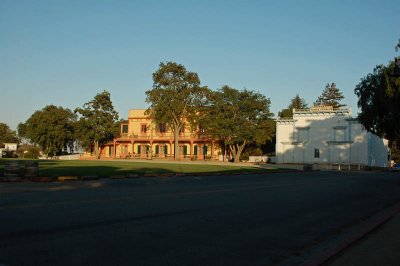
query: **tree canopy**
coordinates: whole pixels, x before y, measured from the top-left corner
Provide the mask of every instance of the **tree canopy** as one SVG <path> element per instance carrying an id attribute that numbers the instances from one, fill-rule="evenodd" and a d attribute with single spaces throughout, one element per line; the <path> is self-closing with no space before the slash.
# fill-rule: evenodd
<path id="1" fill-rule="evenodd" d="M 359 120 L 367 130 L 377 135 L 388 139 L 393 159 L 399 159 L 400 157 L 400 107 L 400 57 L 395 57 L 394 60 L 389 62 L 387 66 L 383 65 L 376 66 L 372 72 L 361 79 L 361 81 L 357 84 L 354 92 L 358 97 L 358 106 L 361 110 L 358 116 Z M 400 39 L 395 48 L 397 52 L 400 48 Z"/>
<path id="2" fill-rule="evenodd" d="M 4 123 L 0 123 L 0 146 L 1 148 L 4 144 L 5 143 L 19 143 L 19 139 L 15 131 L 11 130 L 9 126 L 8 125 Z"/>
<path id="3" fill-rule="evenodd" d="M 334 108 L 338 108 L 346 105 L 342 104 L 341 105 L 341 100 L 345 99 L 338 87 L 337 89 L 335 82 L 330 84 L 328 83 L 322 93 L 317 99 L 314 105 L 320 105 L 331 106 Z"/>
<path id="4" fill-rule="evenodd" d="M 104 91 L 96 95 L 94 99 L 84 104 L 82 108 L 76 108 L 75 113 L 81 114 L 77 124 L 77 138 L 86 149 L 90 150 L 94 149 L 95 154 L 98 159 L 100 156 L 100 150 L 101 146 L 108 142 L 113 140 L 113 139 L 119 132 L 118 114 L 115 110 L 110 97 L 110 93 L 104 90 Z"/>
<path id="5" fill-rule="evenodd" d="M 76 120 L 76 115 L 70 110 L 52 105 L 48 105 L 41 110 L 34 112 L 26 122 L 18 124 L 18 129 L 20 136 L 28 139 L 32 142 L 40 146 L 42 150 L 47 156 L 58 155 L 69 146 L 73 146 L 74 136 L 74 127 Z"/>
<path id="6" fill-rule="evenodd" d="M 268 140 L 271 140 L 275 129 L 274 121 L 271 119 L 273 115 L 270 111 L 270 100 L 263 95 L 253 91 L 244 90 L 240 91 L 228 86 L 223 86 L 220 90 L 210 93 L 208 106 L 202 112 L 201 120 L 205 129 L 204 133 L 213 138 L 222 140 L 224 145 L 227 146 L 234 158 L 235 163 L 239 161 L 240 155 L 246 145 L 250 143 L 264 143 Z"/>
<path id="7" fill-rule="evenodd" d="M 374 71 L 361 79 L 360 83 L 355 87 L 355 93 L 358 97 L 358 106 L 361 110 L 358 117 L 360 121 L 368 131 L 391 140 L 391 141 L 400 140 L 400 77 L 396 77 L 394 74 L 395 68 L 395 62 L 391 61 L 387 67 L 383 65 L 375 67 Z"/>
<path id="8" fill-rule="evenodd" d="M 281 118 L 289 118 L 293 117 L 293 109 L 303 109 L 308 108 L 308 104 L 306 103 L 305 99 L 301 98 L 297 93 L 296 96 L 293 98 L 292 98 L 290 103 L 287 108 L 283 109 L 281 110 L 283 111 L 278 112 L 278 116 Z"/>
<path id="9" fill-rule="evenodd" d="M 200 80 L 197 73 L 187 71 L 183 65 L 172 62 L 160 63 L 159 67 L 153 74 L 153 89 L 146 91 L 146 102 L 150 104 L 146 112 L 148 115 L 158 123 L 164 123 L 174 131 L 174 139 L 175 151 L 174 153 L 175 159 L 179 159 L 179 132 L 184 126 L 186 121 L 190 123 L 193 128 L 197 122 L 196 115 L 199 109 L 205 100 L 208 89 L 200 86 Z"/>

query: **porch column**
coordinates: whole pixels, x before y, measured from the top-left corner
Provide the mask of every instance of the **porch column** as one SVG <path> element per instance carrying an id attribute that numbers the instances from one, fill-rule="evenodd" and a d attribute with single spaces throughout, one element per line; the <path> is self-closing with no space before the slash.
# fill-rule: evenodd
<path id="1" fill-rule="evenodd" d="M 161 158 L 165 158 L 165 144 L 160 144 L 159 147 L 159 157 Z"/>
<path id="2" fill-rule="evenodd" d="M 179 145 L 179 152 L 180 150 L 179 154 L 179 158 L 182 159 L 184 158 L 184 153 L 183 155 L 184 149 L 184 145 Z"/>
<path id="3" fill-rule="evenodd" d="M 201 145 L 198 144 L 198 159 L 204 159 L 203 149 L 204 145 L 205 144 Z"/>
<path id="4" fill-rule="evenodd" d="M 131 140 L 131 144 L 132 146 L 131 153 L 133 157 L 134 153 L 135 155 L 134 146 L 135 141 L 133 140 Z"/>
<path id="5" fill-rule="evenodd" d="M 141 143 L 140 146 L 141 147 L 140 150 L 140 158 L 146 158 L 146 145 Z"/>
<path id="6" fill-rule="evenodd" d="M 114 160 L 116 157 L 116 141 L 113 141 L 113 155 L 112 156 Z"/>
<path id="7" fill-rule="evenodd" d="M 194 142 L 191 138 L 190 143 L 190 158 L 193 158 L 194 156 Z"/>
<path id="8" fill-rule="evenodd" d="M 151 159 L 152 159 L 153 149 L 153 140 L 150 140 L 149 142 L 150 144 L 148 158 Z"/>
<path id="9" fill-rule="evenodd" d="M 214 159 L 214 141 L 212 141 L 211 146 L 211 158 Z"/>

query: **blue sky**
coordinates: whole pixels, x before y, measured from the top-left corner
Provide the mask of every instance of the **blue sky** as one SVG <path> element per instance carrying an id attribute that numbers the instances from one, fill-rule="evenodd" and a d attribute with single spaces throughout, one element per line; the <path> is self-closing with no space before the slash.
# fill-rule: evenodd
<path id="1" fill-rule="evenodd" d="M 145 91 L 152 88 L 152 73 L 157 69 L 160 62 L 173 61 L 185 65 L 187 69 L 198 73 L 203 85 L 215 90 L 226 84 L 237 89 L 247 89 L 259 92 L 271 99 L 271 110 L 276 114 L 288 105 L 291 98 L 298 94 L 310 104 L 319 96 L 327 83 L 335 82 L 345 97 L 343 102 L 352 108 L 353 115 L 357 115 L 357 99 L 354 93 L 355 85 L 378 64 L 386 64 L 397 55 L 394 48 L 400 37 L 400 1 L 361 1 L 355 0 L 307 1 L 207 1 L 120 1 L 84 1 L 0 0 L 0 121 L 15 129 L 18 123 L 25 122 L 33 112 L 51 104 L 72 109 L 81 106 L 103 90 L 109 91 L 115 107 L 121 118 L 127 118 L 128 110 L 134 108 L 146 108 Z"/>

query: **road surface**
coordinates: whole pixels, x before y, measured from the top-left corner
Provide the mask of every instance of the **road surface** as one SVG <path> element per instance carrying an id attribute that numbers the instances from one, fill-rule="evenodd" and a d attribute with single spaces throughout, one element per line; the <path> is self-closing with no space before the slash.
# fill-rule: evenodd
<path id="1" fill-rule="evenodd" d="M 0 264 L 11 265 L 299 265 L 312 258 L 324 245 L 328 245 L 372 215 L 400 201 L 400 177 L 398 173 L 371 172 L 299 172 L 293 173 L 259 174 L 247 175 L 125 179 L 119 180 L 105 179 L 93 181 L 74 181 L 61 183 L 0 183 Z"/>

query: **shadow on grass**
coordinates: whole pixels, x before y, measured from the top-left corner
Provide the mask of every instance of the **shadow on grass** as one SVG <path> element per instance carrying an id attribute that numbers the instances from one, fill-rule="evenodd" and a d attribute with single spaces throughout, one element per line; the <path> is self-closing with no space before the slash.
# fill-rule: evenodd
<path id="1" fill-rule="evenodd" d="M 90 176 L 107 177 L 115 175 L 125 175 L 132 174 L 143 175 L 184 174 L 201 174 L 199 173 L 210 174 L 216 173 L 223 174 L 230 174 L 249 173 L 266 172 L 266 170 L 252 167 L 238 166 L 214 165 L 188 164 L 175 164 L 157 163 L 147 164 L 140 162 L 131 163 L 133 162 L 107 161 L 78 161 L 48 160 L 33 160 L 39 162 L 39 175 L 48 177 L 69 176 Z M 3 175 L 5 163 L 9 161 L 16 161 L 19 163 L 20 173 L 23 174 L 25 162 L 29 160 L 13 159 L 0 159 L 0 171 Z"/>

